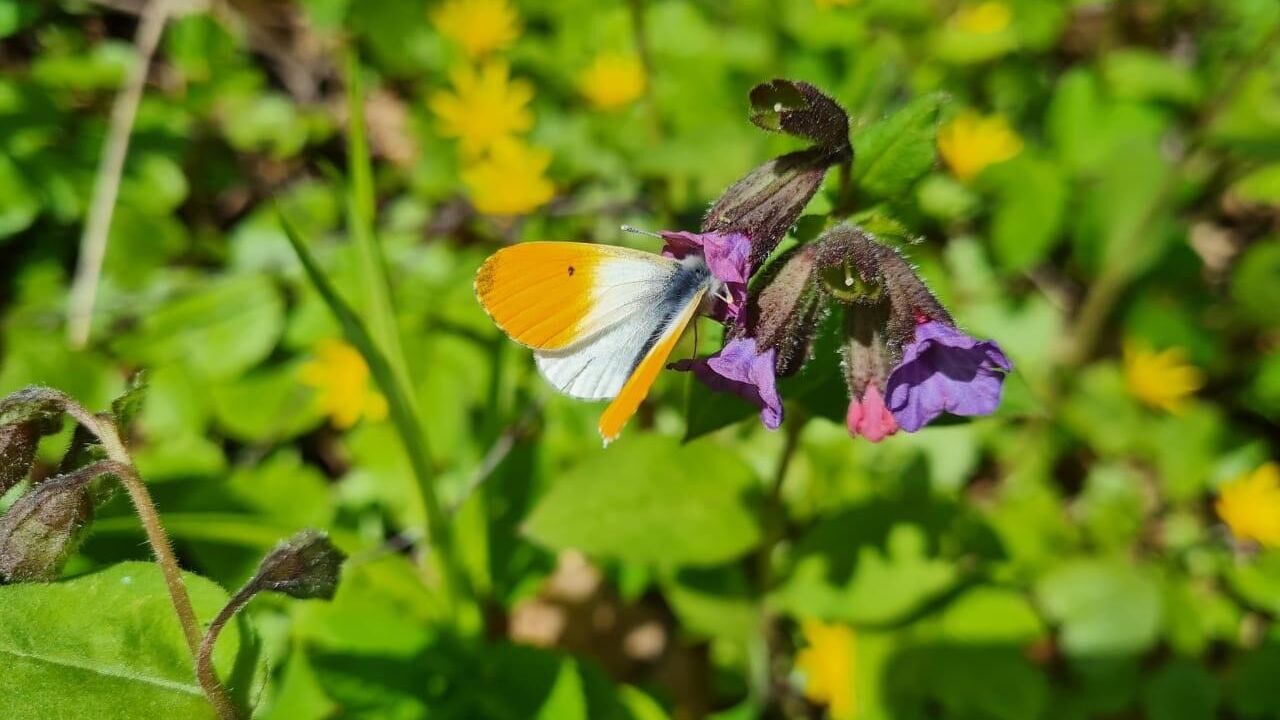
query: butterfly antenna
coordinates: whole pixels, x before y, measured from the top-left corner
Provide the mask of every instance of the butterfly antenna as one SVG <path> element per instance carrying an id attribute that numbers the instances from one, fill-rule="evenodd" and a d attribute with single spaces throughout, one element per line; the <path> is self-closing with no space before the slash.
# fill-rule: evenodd
<path id="1" fill-rule="evenodd" d="M 658 233 L 641 229 L 625 224 L 620 226 L 621 231 L 649 236 L 661 239 L 663 237 Z"/>

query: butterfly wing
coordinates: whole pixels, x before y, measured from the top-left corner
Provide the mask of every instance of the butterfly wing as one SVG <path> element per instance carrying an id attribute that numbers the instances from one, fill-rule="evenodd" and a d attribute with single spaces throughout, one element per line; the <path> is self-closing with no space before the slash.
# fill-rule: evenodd
<path id="1" fill-rule="evenodd" d="M 617 398 L 602 417 L 600 430 L 607 440 L 614 438 L 644 398 L 706 290 L 709 276 L 704 266 L 690 266 L 668 258 L 631 249 L 579 243 L 526 243 L 505 248 L 492 256 L 481 266 L 476 279 L 476 294 L 491 317 L 512 339 L 533 349 L 540 373 L 560 392 L 583 399 Z"/>

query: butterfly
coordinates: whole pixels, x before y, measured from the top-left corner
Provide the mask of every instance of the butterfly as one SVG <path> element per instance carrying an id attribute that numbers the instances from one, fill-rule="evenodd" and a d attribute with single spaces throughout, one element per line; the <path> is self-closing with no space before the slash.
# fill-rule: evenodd
<path id="1" fill-rule="evenodd" d="M 532 349 L 539 372 L 557 391 L 584 400 L 612 399 L 597 424 L 606 446 L 616 438 L 646 396 L 679 339 L 707 297 L 716 295 L 720 285 L 700 253 L 678 259 L 622 247 L 572 242 L 529 242 L 509 246 L 493 254 L 479 267 L 474 284 L 478 300 L 495 324 L 516 342 Z"/>

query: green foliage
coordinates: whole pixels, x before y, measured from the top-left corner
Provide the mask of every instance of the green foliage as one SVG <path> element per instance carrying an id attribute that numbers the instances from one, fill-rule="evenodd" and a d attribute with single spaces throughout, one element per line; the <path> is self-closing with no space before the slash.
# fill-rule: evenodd
<path id="1" fill-rule="evenodd" d="M 757 483 L 749 467 L 712 442 L 700 442 L 682 446 L 669 438 L 626 438 L 604 452 L 597 452 L 559 477 L 529 515 L 525 528 L 531 539 L 557 549 L 577 549 L 606 558 L 671 567 L 720 563 L 738 557 L 760 541 L 760 527 L 752 494 Z"/>
<path id="2" fill-rule="evenodd" d="M 215 718 L 192 675 L 192 664 L 158 569 L 151 563 L 128 562 L 54 585 L 17 585 L 0 587 L 0 657 L 4 658 L 5 673 L 0 673 L 0 710 L 8 717 L 129 718 L 148 716 Z M 245 628 L 235 624 L 227 630 L 215 656 L 215 665 L 224 678 L 236 678 L 247 695 L 255 681 L 259 681 L 257 651 Z M 212 582 L 194 575 L 185 576 L 198 616 L 207 622 L 227 602 L 227 594 Z"/>
<path id="3" fill-rule="evenodd" d="M 801 653 L 816 648 L 815 623 L 852 627 L 852 643 L 829 654 L 859 719 L 1280 718 L 1280 548 L 1249 533 L 1280 515 L 1263 493 L 1227 504 L 1238 479 L 1280 458 L 1280 237 L 1280 9 L 1273 0 L 1188 0 L 1172 3 L 810 1 L 767 2 L 514 0 L 511 38 L 473 56 L 444 27 L 445 0 L 308 0 L 231 4 L 169 17 L 138 106 L 102 266 L 88 347 L 68 345 L 64 317 L 115 101 L 134 62 L 135 15 L 120 3 L 0 3 L 0 396 L 36 384 L 55 388 L 113 421 L 170 534 L 200 621 L 207 626 L 237 588 L 297 580 L 263 558 L 283 540 L 315 527 L 348 559 L 334 588 L 335 554 L 284 553 L 288 567 L 325 571 L 296 598 L 246 595 L 216 650 L 214 668 L 248 718 L 833 718 Z M 967 333 L 997 340 L 1015 365 L 996 414 L 870 441 L 849 438 L 839 311 L 818 316 L 808 363 L 778 384 L 787 416 L 779 432 L 762 429 L 755 405 L 666 371 L 618 441 L 603 449 L 595 425 L 603 405 L 552 394 L 526 349 L 507 341 L 479 308 L 472 285 L 479 263 L 502 246 L 532 240 L 592 241 L 656 251 L 660 243 L 616 228 L 696 230 L 726 189 L 742 179 L 737 206 L 769 215 L 779 186 L 789 187 L 781 243 L 760 265 L 848 220 L 901 251 Z M 108 448 L 37 391 L 0 403 L 0 556 L 19 569 L 0 588 L 0 717 L 214 717 L 129 495 L 101 468 Z M 477 187 L 477 165 L 432 109 L 462 68 L 500 65 L 533 91 L 515 141 L 548 152 L 553 200 L 508 218 L 474 210 L 484 191 L 523 190 L 516 171 Z M 615 107 L 598 106 L 583 80 L 597 58 L 615 53 L 640 64 L 644 88 Z M 725 330 L 702 318 L 671 360 L 714 352 Z M 958 116 L 1008 128 L 1003 148 L 988 135 L 938 144 Z M 1162 396 L 1188 377 L 1160 369 L 1160 352 L 1193 369 L 1185 392 Z M 792 152 L 806 161 L 781 173 L 771 161 Z"/>

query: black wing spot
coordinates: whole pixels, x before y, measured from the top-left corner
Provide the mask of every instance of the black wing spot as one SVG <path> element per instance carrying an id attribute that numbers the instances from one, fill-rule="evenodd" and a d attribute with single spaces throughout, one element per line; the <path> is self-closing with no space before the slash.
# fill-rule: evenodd
<path id="1" fill-rule="evenodd" d="M 575 272 L 575 268 L 573 266 L 569 266 L 568 269 L 568 276 L 573 276 Z"/>

